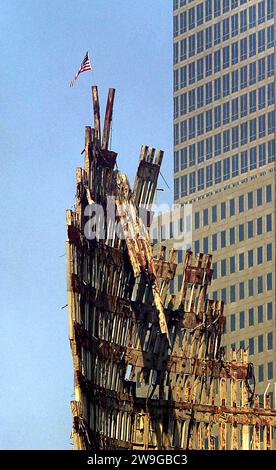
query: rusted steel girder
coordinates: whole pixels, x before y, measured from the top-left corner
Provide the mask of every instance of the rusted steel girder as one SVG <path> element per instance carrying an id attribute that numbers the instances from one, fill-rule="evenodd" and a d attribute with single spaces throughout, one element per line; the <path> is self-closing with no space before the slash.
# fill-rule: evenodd
<path id="1" fill-rule="evenodd" d="M 207 298 L 207 290 L 212 278 L 212 255 L 197 254 L 195 259 L 190 251 L 186 252 L 180 291 L 178 297 L 169 295 L 169 282 L 175 278 L 176 266 L 174 249 L 167 255 L 165 247 L 161 246 L 158 256 L 154 258 L 148 227 L 153 215 L 151 209 L 164 152 L 142 145 L 133 192 L 126 176 L 115 168 L 117 154 L 108 149 L 115 89 L 109 90 L 103 133 L 101 137 L 100 111 L 97 87 L 93 86 L 92 93 L 94 112 L 94 128 L 85 127 L 84 168 L 78 168 L 76 174 L 76 197 L 75 210 L 66 212 L 67 234 L 67 279 L 69 322 L 69 334 L 74 370 L 75 398 L 71 403 L 73 418 L 72 438 L 76 449 L 220 449 L 270 449 L 275 445 L 272 441 L 272 427 L 276 427 L 276 412 L 269 409 L 268 396 L 261 410 L 258 401 L 250 387 L 254 369 L 248 361 L 248 350 L 231 351 L 231 357 L 227 359 L 220 345 L 225 323 L 223 302 Z M 87 212 L 94 214 L 96 204 L 103 209 L 97 221 L 102 223 L 102 233 L 95 231 Z M 115 219 L 110 221 L 107 216 L 110 199 L 114 203 Z M 141 217 L 140 206 L 146 215 L 146 221 Z"/>

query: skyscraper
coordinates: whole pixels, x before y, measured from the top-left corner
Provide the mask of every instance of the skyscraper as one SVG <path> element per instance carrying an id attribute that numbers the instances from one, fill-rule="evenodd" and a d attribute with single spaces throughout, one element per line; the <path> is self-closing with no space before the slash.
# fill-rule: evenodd
<path id="1" fill-rule="evenodd" d="M 174 199 L 176 203 L 193 202 L 193 236 L 192 249 L 196 252 L 213 253 L 214 267 L 214 280 L 210 296 L 224 300 L 227 319 L 225 344 L 226 350 L 234 346 L 238 349 L 248 347 L 250 357 L 255 364 L 256 391 L 262 396 L 269 383 L 268 391 L 271 395 L 271 405 L 275 406 L 276 371 L 275 322 L 275 117 L 274 42 L 274 0 L 174 0 L 173 10 L 174 128 Z"/>

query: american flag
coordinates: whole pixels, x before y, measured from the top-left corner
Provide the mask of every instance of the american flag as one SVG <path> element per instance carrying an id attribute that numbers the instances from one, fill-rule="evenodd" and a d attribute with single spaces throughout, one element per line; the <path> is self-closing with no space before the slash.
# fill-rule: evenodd
<path id="1" fill-rule="evenodd" d="M 89 57 L 89 53 L 87 52 L 80 66 L 78 71 L 74 77 L 70 82 L 70 86 L 71 88 L 74 84 L 74 83 L 80 74 L 84 72 L 92 69 L 92 68 Z"/>

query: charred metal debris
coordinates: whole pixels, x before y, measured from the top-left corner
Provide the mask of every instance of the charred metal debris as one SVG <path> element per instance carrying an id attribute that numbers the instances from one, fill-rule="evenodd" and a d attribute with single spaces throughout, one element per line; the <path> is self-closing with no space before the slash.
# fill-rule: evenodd
<path id="1" fill-rule="evenodd" d="M 231 350 L 231 357 L 227 361 L 220 341 L 224 330 L 223 302 L 207 299 L 207 290 L 212 278 L 211 255 L 199 253 L 194 259 L 191 252 L 186 252 L 181 289 L 178 296 L 169 295 L 169 283 L 176 271 L 175 251 L 166 252 L 166 248 L 161 245 L 159 255 L 154 258 L 152 245 L 146 226 L 143 239 L 138 236 L 138 206 L 143 205 L 149 216 L 164 152 L 142 145 L 135 183 L 132 191 L 127 177 L 115 168 L 117 154 L 108 148 L 115 90 L 109 89 L 103 131 L 101 135 L 100 114 L 97 86 L 92 86 L 94 128 L 86 126 L 85 133 L 84 168 L 76 168 L 77 185 L 75 211 L 66 211 L 67 231 L 67 279 L 70 343 L 73 357 L 75 398 L 71 403 L 73 418 L 72 438 L 76 449 L 151 449 L 270 449 L 272 445 L 272 427 L 276 425 L 276 411 L 269 410 L 269 398 L 265 397 L 264 409 L 259 407 L 258 398 L 250 387 L 253 377 L 253 367 L 248 361 L 248 350 Z M 107 197 L 113 197 L 117 208 L 126 202 L 128 209 L 117 214 L 116 219 L 127 237 L 119 239 L 112 223 L 105 227 L 105 239 L 89 239 L 84 235 L 85 207 L 98 203 L 106 210 Z"/>

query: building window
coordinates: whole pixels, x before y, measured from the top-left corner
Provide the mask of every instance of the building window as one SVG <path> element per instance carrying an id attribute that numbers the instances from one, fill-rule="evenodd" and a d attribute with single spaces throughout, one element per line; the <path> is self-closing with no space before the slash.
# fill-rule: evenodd
<path id="1" fill-rule="evenodd" d="M 221 289 L 221 299 L 225 305 L 227 303 L 226 292 L 226 288 L 222 288 L 224 289 Z"/>
<path id="2" fill-rule="evenodd" d="M 220 43 L 221 41 L 221 23 L 216 23 L 214 26 L 214 45 L 216 45 Z"/>
<path id="3" fill-rule="evenodd" d="M 268 142 L 268 163 L 275 161 L 275 140 L 273 139 Z"/>
<path id="4" fill-rule="evenodd" d="M 245 316 L 244 311 L 241 311 L 239 314 L 239 328 L 242 329 L 245 327 Z"/>
<path id="5" fill-rule="evenodd" d="M 186 32 L 187 30 L 187 18 L 186 11 L 185 11 L 181 13 L 180 14 L 180 34 L 182 34 Z"/>
<path id="6" fill-rule="evenodd" d="M 206 168 L 206 187 L 212 186 L 213 182 L 213 170 L 212 165 L 208 165 Z"/>
<path id="7" fill-rule="evenodd" d="M 241 89 L 242 89 L 247 87 L 247 67 L 246 65 L 244 66 L 240 69 L 240 83 Z"/>
<path id="8" fill-rule="evenodd" d="M 180 72 L 180 87 L 183 88 L 187 86 L 187 68 L 188 67 L 185 66 L 181 67 Z"/>
<path id="9" fill-rule="evenodd" d="M 241 38 L 240 45 L 240 60 L 243 61 L 241 60 L 246 60 L 247 58 L 247 38 L 243 38 L 242 40 Z"/>
<path id="10" fill-rule="evenodd" d="M 253 279 L 249 279 L 248 282 L 248 295 L 250 296 L 254 296 L 254 281 Z"/>
<path id="11" fill-rule="evenodd" d="M 257 235 L 261 235 L 262 233 L 262 217 L 261 217 L 257 219 Z"/>
<path id="12" fill-rule="evenodd" d="M 263 365 L 259 365 L 258 368 L 258 382 L 263 382 L 264 380 L 264 369 Z"/>
<path id="13" fill-rule="evenodd" d="M 256 140 L 257 134 L 257 120 L 258 119 L 254 118 L 249 121 L 250 138 L 250 142 L 254 142 L 252 141 Z"/>
<path id="14" fill-rule="evenodd" d="M 189 84 L 191 84 L 195 83 L 195 63 L 193 62 L 189 64 Z"/>
<path id="15" fill-rule="evenodd" d="M 230 92 L 230 85 L 229 74 L 224 74 L 222 78 L 223 82 L 223 97 L 228 96 Z M 223 109 L 223 121 L 224 119 L 224 107 Z"/>
<path id="16" fill-rule="evenodd" d="M 275 55 L 271 54 L 267 57 L 267 69 L 268 67 L 267 73 L 268 77 L 273 76 L 274 74 L 274 56 Z"/>
<path id="17" fill-rule="evenodd" d="M 243 117 L 247 115 L 248 113 L 248 105 L 247 94 L 243 94 L 240 98 L 240 116 Z"/>
<path id="18" fill-rule="evenodd" d="M 252 249 L 248 251 L 248 268 L 252 267 L 253 265 L 253 251 Z"/>
<path id="19" fill-rule="evenodd" d="M 258 323 L 263 323 L 263 305 L 259 305 L 258 308 Z"/>
<path id="20" fill-rule="evenodd" d="M 230 257 L 230 274 L 234 273 L 235 271 L 235 256 L 236 255 Z"/>
<path id="21" fill-rule="evenodd" d="M 200 80 L 204 78 L 203 77 L 204 65 L 203 58 L 202 58 L 197 61 L 197 80 L 200 81 Z"/>
<path id="22" fill-rule="evenodd" d="M 258 352 L 261 353 L 263 352 L 263 335 L 258 335 Z"/>
<path id="23" fill-rule="evenodd" d="M 230 157 L 227 157 L 227 158 L 223 160 L 223 180 L 226 181 L 226 180 L 230 179 Z M 225 148 L 224 151 L 226 151 Z"/>
<path id="24" fill-rule="evenodd" d="M 253 223 L 253 221 L 248 221 L 247 226 L 248 239 L 253 238 L 254 234 Z"/>
<path id="25" fill-rule="evenodd" d="M 226 124 L 230 122 L 230 104 L 228 101 L 227 103 L 223 103 L 223 124 Z"/>
<path id="26" fill-rule="evenodd" d="M 267 335 L 267 348 L 268 350 L 272 350 L 273 348 L 273 333 L 271 332 L 270 331 Z"/>
<path id="27" fill-rule="evenodd" d="M 266 188 L 266 203 L 271 202 L 272 200 L 272 187 L 271 185 L 267 185 Z"/>
<path id="28" fill-rule="evenodd" d="M 212 223 L 218 222 L 217 221 L 217 206 L 215 205 L 211 207 L 212 219 Z"/>
<path id="29" fill-rule="evenodd" d="M 249 65 L 249 85 L 255 84 L 256 82 L 257 70 L 256 66 L 256 62 L 251 62 Z"/>
<path id="30" fill-rule="evenodd" d="M 200 113 L 199 115 L 198 113 L 197 120 L 197 134 L 198 136 L 203 134 L 204 132 L 204 113 Z"/>
<path id="31" fill-rule="evenodd" d="M 231 36 L 233 37 L 238 34 L 238 14 L 236 14 L 231 17 Z"/>
<path id="32" fill-rule="evenodd" d="M 188 42 L 189 48 L 189 57 L 193 57 L 195 54 L 195 34 L 193 34 L 189 36 L 189 44 Z"/>
<path id="33" fill-rule="evenodd" d="M 239 271 L 242 271 L 244 268 L 244 253 L 240 253 L 239 256 Z"/>
<path id="34" fill-rule="evenodd" d="M 266 147 L 265 142 L 264 144 L 260 144 L 259 147 L 259 165 L 260 167 L 264 165 L 265 165 L 266 161 Z"/>
<path id="35" fill-rule="evenodd" d="M 249 315 L 248 319 L 249 317 L 249 326 L 253 326 L 254 324 L 254 308 L 250 308 L 248 312 Z"/>
<path id="36" fill-rule="evenodd" d="M 239 224 L 238 230 L 239 236 L 239 242 L 245 241 L 244 240 L 244 224 Z"/>
<path id="37" fill-rule="evenodd" d="M 213 274 L 212 278 L 213 280 L 217 279 L 217 263 L 213 263 L 212 266 L 213 270 Z"/>
<path id="38" fill-rule="evenodd" d="M 273 105 L 274 105 L 275 101 L 275 94 L 274 87 L 274 83 L 269 83 L 267 87 L 267 96 L 268 106 Z"/>
<path id="39" fill-rule="evenodd" d="M 231 228 L 230 229 L 230 245 L 231 245 L 235 244 L 235 228 L 233 227 Z"/>
<path id="40" fill-rule="evenodd" d="M 257 264 L 262 264 L 263 262 L 263 247 L 261 246 L 257 248 Z"/>
<path id="41" fill-rule="evenodd" d="M 186 147 L 182 149 L 181 148 L 180 155 L 180 160 L 181 170 L 186 169 L 187 167 L 187 149 Z"/>
<path id="42" fill-rule="evenodd" d="M 252 192 L 248 192 L 247 197 L 247 202 L 248 200 L 247 204 L 248 210 L 252 209 L 253 207 L 253 192 L 251 191 Z"/>
<path id="43" fill-rule="evenodd" d="M 267 367 L 267 379 L 269 380 L 273 379 L 273 362 L 268 362 Z"/>
<path id="44" fill-rule="evenodd" d="M 188 194 L 188 190 L 187 175 L 182 175 L 181 178 L 181 197 L 186 196 Z"/>
<path id="45" fill-rule="evenodd" d="M 230 330 L 231 332 L 235 331 L 236 327 L 236 321 L 235 314 L 231 314 L 230 319 Z"/>
<path id="46" fill-rule="evenodd" d="M 220 235 L 221 235 L 221 248 L 225 248 L 226 246 L 226 232 L 227 231 L 223 230 Z"/>
<path id="47" fill-rule="evenodd" d="M 201 4 L 198 4 L 196 8 L 197 10 L 197 26 L 201 26 L 199 25 L 203 24 L 203 3 L 199 3 Z"/>
<path id="48" fill-rule="evenodd" d="M 205 20 L 206 22 L 212 19 L 212 0 L 206 0 L 205 3 Z"/>
<path id="49" fill-rule="evenodd" d="M 241 151 L 241 173 L 246 173 L 248 170 L 248 156 L 247 151 L 243 151 L 242 153 Z M 242 143 L 243 145 L 243 142 Z"/>
<path id="50" fill-rule="evenodd" d="M 221 154 L 221 135 L 220 133 L 215 135 L 215 156 L 217 156 Z M 217 127 L 216 123 L 215 122 L 215 127 Z M 221 163 L 220 161 L 219 163 Z"/>
<path id="51" fill-rule="evenodd" d="M 195 212 L 195 229 L 199 229 L 200 227 L 200 214 L 197 210 L 197 212 Z"/>
<path id="52" fill-rule="evenodd" d="M 237 148 L 239 145 L 239 126 L 236 126 L 232 128 L 232 149 Z"/>
<path id="53" fill-rule="evenodd" d="M 207 27 L 205 31 L 205 48 L 208 49 L 212 47 L 212 27 L 210 26 L 211 27 Z"/>
<path id="54" fill-rule="evenodd" d="M 182 121 L 180 124 L 180 131 L 181 143 L 186 142 L 187 140 L 187 121 Z"/>
<path id="55" fill-rule="evenodd" d="M 221 79 L 220 77 L 216 79 L 215 78 L 214 85 L 214 100 L 217 100 L 221 98 Z M 220 106 L 216 108 L 215 109 L 215 110 L 218 109 L 220 110 L 219 112 L 220 114 L 220 120 L 221 118 L 221 108 Z M 216 119 L 215 117 L 215 121 L 216 123 Z M 215 114 L 216 116 L 216 113 Z"/>
<path id="56" fill-rule="evenodd" d="M 205 77 L 207 77 L 212 74 L 212 54 L 207 54 L 209 55 L 205 56 Z"/>
<path id="57" fill-rule="evenodd" d="M 266 214 L 266 231 L 268 232 L 272 231 L 272 214 L 268 214 L 267 216 Z"/>
<path id="58" fill-rule="evenodd" d="M 230 199 L 229 204 L 229 210 L 230 216 L 234 216 L 235 214 L 235 199 Z"/>
<path id="59" fill-rule="evenodd" d="M 275 113 L 276 112 L 272 111 L 268 113 L 268 134 L 274 133 L 275 131 Z"/>
<path id="60" fill-rule="evenodd" d="M 195 254 L 200 253 L 200 244 L 199 240 L 196 240 L 194 243 L 194 250 Z"/>
<path id="61" fill-rule="evenodd" d="M 240 300 L 244 299 L 244 294 L 245 296 L 244 289 L 244 282 L 240 282 L 239 285 L 239 298 Z"/>
<path id="62" fill-rule="evenodd" d="M 249 338 L 249 355 L 253 355 L 254 353 L 254 338 Z"/>
<path id="63" fill-rule="evenodd" d="M 204 253 L 208 253 L 209 252 L 208 245 L 208 237 L 204 237 L 203 240 L 203 251 Z"/>
<path id="64" fill-rule="evenodd" d="M 243 32 L 247 30 L 247 10 L 243 10 L 240 14 L 240 32 Z"/>
<path id="65" fill-rule="evenodd" d="M 195 182 L 195 172 L 193 172 L 189 174 L 189 189 L 190 193 L 194 193 L 196 189 Z"/>
<path id="66" fill-rule="evenodd" d="M 272 320 L 272 302 L 268 302 L 270 303 L 267 303 L 267 320 Z"/>
<path id="67" fill-rule="evenodd" d="M 257 288 L 258 294 L 263 293 L 263 278 L 262 276 L 258 276 L 257 281 Z"/>
<path id="68" fill-rule="evenodd" d="M 267 273 L 267 291 L 273 290 L 272 289 L 272 273 Z"/>
<path id="69" fill-rule="evenodd" d="M 180 179 L 176 178 L 174 180 L 174 198 L 175 200 L 179 199 L 179 180 Z"/>
<path id="70" fill-rule="evenodd" d="M 212 237 L 212 250 L 215 251 L 217 250 L 217 234 L 213 234 Z"/>
<path id="71" fill-rule="evenodd" d="M 229 46 L 224 46 L 222 50 L 223 58 L 223 69 L 228 68 L 230 64 L 230 50 Z"/>
<path id="72" fill-rule="evenodd" d="M 265 49 L 265 29 L 263 29 L 258 31 L 258 53 L 260 53 L 264 51 Z"/>
<path id="73" fill-rule="evenodd" d="M 204 104 L 204 89 L 203 85 L 197 88 L 197 108 L 199 108 L 203 106 Z"/>
<path id="74" fill-rule="evenodd" d="M 205 208 L 203 211 L 203 224 L 204 226 L 208 225 L 209 221 L 208 223 L 208 208 Z"/>
<path id="75" fill-rule="evenodd" d="M 233 285 L 231 286 L 230 287 L 230 301 L 231 303 L 236 301 L 236 291 L 235 287 L 237 286 Z"/>
<path id="76" fill-rule="evenodd" d="M 223 202 L 221 204 L 221 219 L 225 219 L 226 217 L 226 204 L 227 203 Z"/>
<path id="77" fill-rule="evenodd" d="M 233 99 L 231 104 L 232 108 L 232 121 L 237 120 L 239 116 L 239 112 L 238 97 L 234 99 Z"/>
<path id="78" fill-rule="evenodd" d="M 222 259 L 224 260 L 221 260 L 221 275 L 222 277 L 226 276 L 226 259 Z"/>
<path id="79" fill-rule="evenodd" d="M 266 70 L 265 69 L 265 58 L 262 58 L 258 60 L 258 80 L 261 81 L 265 79 Z"/>

